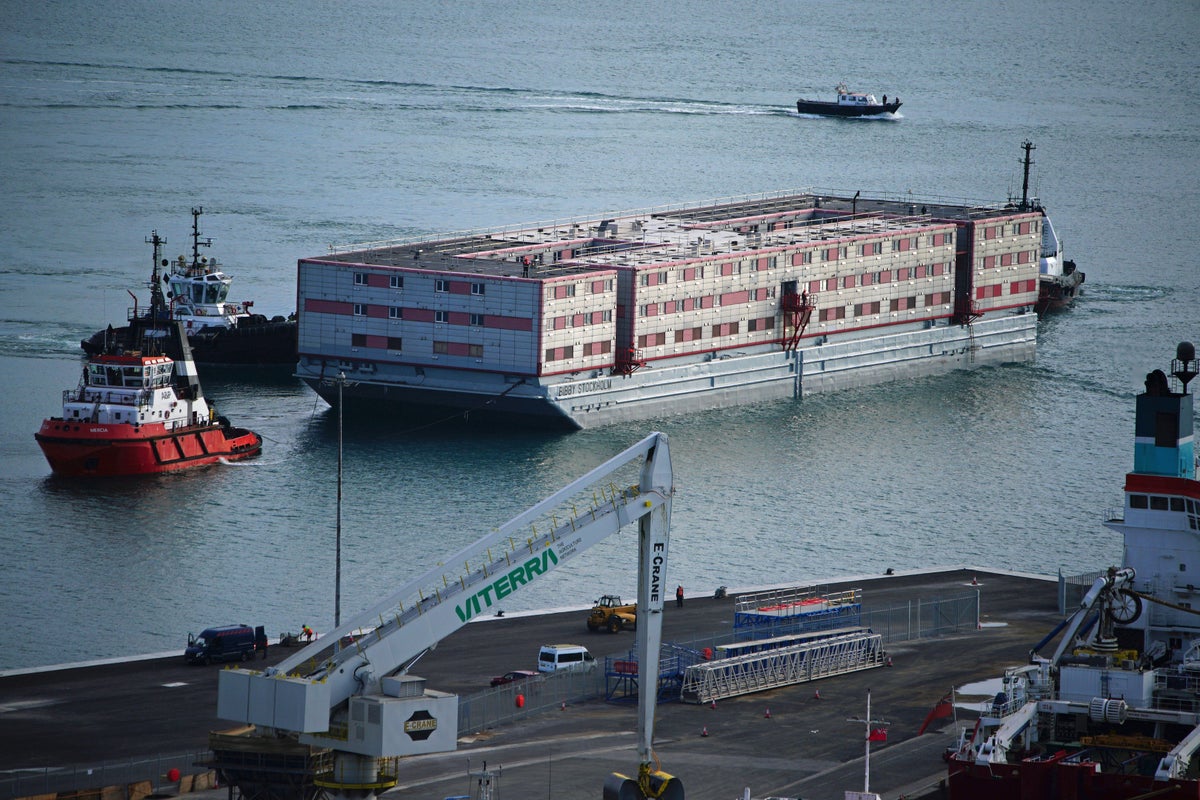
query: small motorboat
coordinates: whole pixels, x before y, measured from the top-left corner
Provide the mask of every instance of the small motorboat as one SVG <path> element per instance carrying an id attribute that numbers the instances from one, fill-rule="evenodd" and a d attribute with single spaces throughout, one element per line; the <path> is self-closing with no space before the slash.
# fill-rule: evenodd
<path id="1" fill-rule="evenodd" d="M 138 350 L 114 347 L 89 359 L 77 388 L 63 392 L 62 416 L 45 419 L 35 437 L 55 474 L 71 477 L 100 477 L 156 474 L 253 457 L 261 453 L 262 438 L 252 431 L 231 426 L 228 420 L 219 416 L 204 397 L 181 322 L 147 331 Z M 166 352 L 182 352 L 182 359 L 171 358 Z M 175 336 L 176 342 L 164 341 Z"/>
<path id="2" fill-rule="evenodd" d="M 897 97 L 890 102 L 885 94 L 881 103 L 873 94 L 850 92 L 844 83 L 835 87 L 836 101 L 819 101 L 800 99 L 796 103 L 797 113 L 849 117 L 873 116 L 889 113 L 895 113 L 902 104 Z"/>

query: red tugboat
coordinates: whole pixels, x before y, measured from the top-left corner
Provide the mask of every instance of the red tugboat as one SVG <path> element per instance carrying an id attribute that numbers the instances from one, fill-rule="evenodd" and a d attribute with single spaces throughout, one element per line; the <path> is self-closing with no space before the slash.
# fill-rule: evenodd
<path id="1" fill-rule="evenodd" d="M 252 431 L 231 426 L 225 418 L 219 417 L 204 398 L 181 322 L 166 329 L 156 329 L 142 341 L 142 350 L 105 352 L 92 356 L 76 389 L 63 391 L 63 416 L 46 419 L 35 437 L 55 474 L 71 477 L 100 477 L 154 474 L 202 466 L 225 460 L 242 460 L 261 453 L 262 438 Z M 182 359 L 171 359 L 162 352 L 182 352 Z"/>
<path id="2" fill-rule="evenodd" d="M 951 800 L 1146 800 L 1150 798 L 1200 799 L 1200 483 L 1196 476 L 1193 399 L 1187 384 L 1200 373 L 1194 345 L 1183 341 L 1170 368 L 1177 390 L 1162 369 L 1147 374 L 1145 391 L 1136 398 L 1134 469 L 1126 475 L 1124 507 L 1109 512 L 1104 525 L 1124 535 L 1124 564 L 1101 573 L 1070 616 L 1032 648 L 1029 664 L 1008 669 L 1003 679 L 1003 689 L 949 759 L 948 784 Z M 1054 653 L 1047 657 L 1038 652 L 1061 634 Z"/>

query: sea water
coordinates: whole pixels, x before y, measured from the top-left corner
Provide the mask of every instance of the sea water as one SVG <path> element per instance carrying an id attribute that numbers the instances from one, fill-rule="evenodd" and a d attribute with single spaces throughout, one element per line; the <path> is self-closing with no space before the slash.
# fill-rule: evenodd
<path id="1" fill-rule="evenodd" d="M 205 378 L 205 390 L 222 415 L 265 436 L 263 456 L 252 462 L 146 479 L 81 482 L 53 478 L 32 436 L 81 373 L 80 339 L 126 316 L 132 290 L 146 302 L 153 230 L 167 238 L 166 257 L 190 251 L 190 208 L 203 205 L 202 230 L 234 282 L 234 296 L 270 316 L 295 309 L 295 262 L 341 244 L 806 187 L 999 202 L 1021 193 L 1021 142 L 1034 141 L 1033 186 L 1088 283 L 1074 310 L 1039 322 L 1037 360 L 808 398 L 561 434 L 448 425 L 419 429 L 390 414 L 344 420 L 341 603 L 344 620 L 655 429 L 670 434 L 676 482 L 668 579 L 690 593 L 965 564 L 1049 574 L 1099 569 L 1121 560 L 1120 537 L 1099 524 L 1132 464 L 1133 399 L 1149 370 L 1167 367 L 1179 339 L 1200 340 L 1197 133 L 1199 16 L 1193 3 L 1076 0 L 978 5 L 936 0 L 896 3 L 555 2 L 170 3 L 99 0 L 85 4 L 5 2 L 0 44 L 0 398 L 0 669 L 183 649 L 187 632 L 225 623 L 265 624 L 270 632 L 331 627 L 334 613 L 338 427 L 335 412 L 286 372 L 243 371 Z M 585 605 L 604 592 L 634 595 L 635 537 L 627 531 L 514 597 L 506 610 Z M 843 120 L 797 116 L 796 97 L 828 99 L 838 82 L 904 101 L 899 119 Z"/>

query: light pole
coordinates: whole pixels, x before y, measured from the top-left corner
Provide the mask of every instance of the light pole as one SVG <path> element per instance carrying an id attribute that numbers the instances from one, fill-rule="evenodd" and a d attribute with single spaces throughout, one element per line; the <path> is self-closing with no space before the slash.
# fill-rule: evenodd
<path id="1" fill-rule="evenodd" d="M 344 371 L 340 371 L 337 379 L 338 387 L 338 448 L 337 473 L 336 526 L 336 561 L 335 584 L 335 628 L 340 627 L 341 564 L 341 521 L 342 487 L 343 426 L 343 388 L 345 381 Z"/>

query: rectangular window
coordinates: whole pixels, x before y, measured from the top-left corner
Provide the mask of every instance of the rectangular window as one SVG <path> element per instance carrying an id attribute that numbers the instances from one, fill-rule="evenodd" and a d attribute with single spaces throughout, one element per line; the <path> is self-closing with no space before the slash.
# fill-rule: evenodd
<path id="1" fill-rule="evenodd" d="M 823 257 L 824 261 L 835 261 L 839 259 L 839 248 L 828 248 L 824 250 Z"/>
<path id="2" fill-rule="evenodd" d="M 826 280 L 825 287 L 827 291 L 836 291 L 838 287 L 838 280 L 835 276 Z"/>
<path id="3" fill-rule="evenodd" d="M 880 302 L 878 301 L 858 304 L 854 305 L 854 313 L 855 317 L 877 314 L 880 312 Z"/>
<path id="4" fill-rule="evenodd" d="M 448 281 L 444 279 L 435 279 L 435 292 L 447 292 L 449 287 L 448 285 Z"/>
<path id="5" fill-rule="evenodd" d="M 762 317 L 748 320 L 747 330 L 751 332 L 769 330 L 774 327 L 774 317 Z"/>
<path id="6" fill-rule="evenodd" d="M 1013 262 L 1013 253 L 1002 253 L 1000 261 L 1001 266 L 1011 266 Z"/>
<path id="7" fill-rule="evenodd" d="M 354 272 L 354 285 L 359 286 L 366 286 L 368 283 L 368 277 L 366 273 L 358 272 Z"/>
<path id="8" fill-rule="evenodd" d="M 435 323 L 449 323 L 449 312 L 444 310 L 436 310 L 435 313 Z"/>
<path id="9" fill-rule="evenodd" d="M 468 357 L 481 358 L 483 357 L 483 345 L 479 344 L 470 344 L 468 347 Z"/>
<path id="10" fill-rule="evenodd" d="M 471 294 L 477 296 L 481 296 L 485 294 L 485 284 L 481 283 L 471 283 Z"/>
<path id="11" fill-rule="evenodd" d="M 469 315 L 469 325 L 479 327 L 484 325 L 484 315 L 480 314 L 473 313 Z"/>
<path id="12" fill-rule="evenodd" d="M 366 347 L 366 334 L 352 334 L 351 339 L 352 347 Z"/>
<path id="13" fill-rule="evenodd" d="M 403 311 L 402 307 L 393 306 L 389 308 L 389 319 L 398 320 L 403 319 Z"/>
<path id="14" fill-rule="evenodd" d="M 398 337 L 387 337 L 387 349 L 397 351 L 402 350 L 402 338 Z"/>
<path id="15" fill-rule="evenodd" d="M 998 237 L 999 230 L 998 226 L 989 226 L 985 228 L 985 234 L 984 238 L 988 240 L 994 239 Z"/>
<path id="16" fill-rule="evenodd" d="M 389 288 L 396 289 L 403 289 L 404 285 L 404 277 L 401 275 L 391 275 L 389 278 Z"/>
<path id="17" fill-rule="evenodd" d="M 355 303 L 353 306 L 353 316 L 367 316 L 367 305 L 359 303 Z"/>

